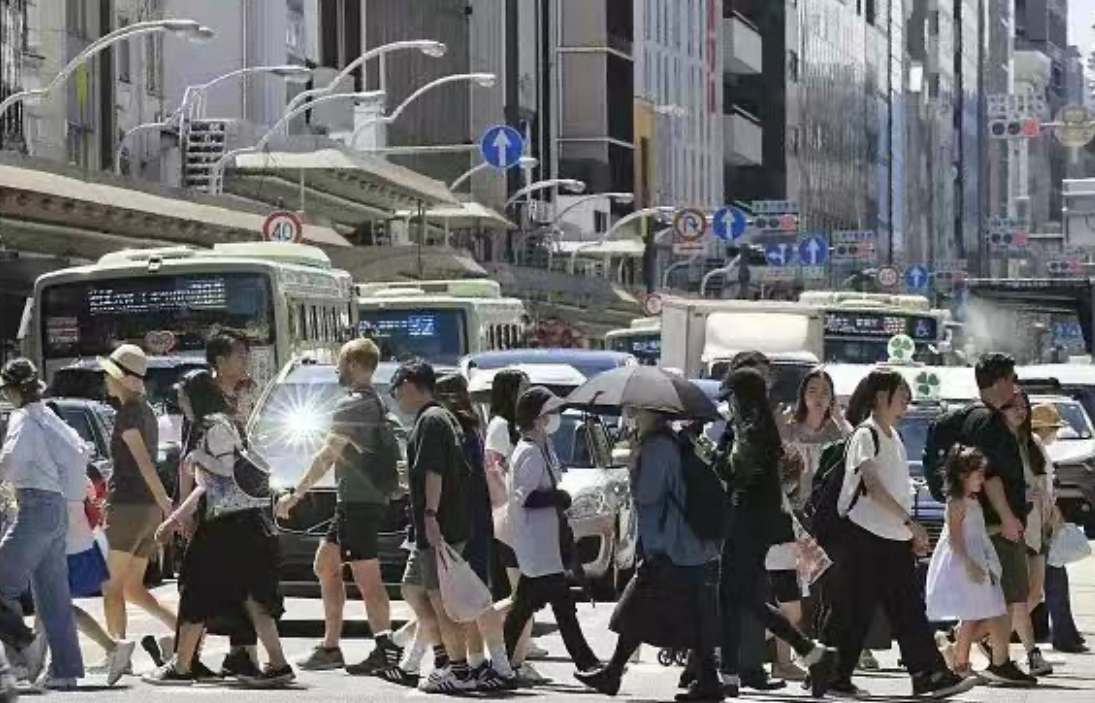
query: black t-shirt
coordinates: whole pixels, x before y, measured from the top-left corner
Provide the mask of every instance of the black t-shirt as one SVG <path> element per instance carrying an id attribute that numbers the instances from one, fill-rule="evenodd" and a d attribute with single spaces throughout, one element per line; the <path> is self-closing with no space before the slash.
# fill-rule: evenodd
<path id="1" fill-rule="evenodd" d="M 987 406 L 981 405 L 972 409 L 967 417 L 964 427 L 966 442 L 980 450 L 987 458 L 986 477 L 1001 479 L 1009 505 L 1016 518 L 1024 522 L 1030 510 L 1026 497 L 1026 485 L 1023 462 L 1017 438 L 1010 428 L 1003 414 Z M 987 525 L 1001 525 L 1001 519 L 992 506 L 986 494 L 983 490 L 980 495 Z"/>
<path id="2" fill-rule="evenodd" d="M 471 508 L 468 501 L 470 473 L 461 445 L 462 430 L 453 415 L 439 405 L 432 404 L 425 407 L 419 414 L 408 438 L 408 475 L 412 516 L 412 537 L 419 548 L 429 547 L 425 533 L 425 490 L 427 473 L 439 474 L 443 480 L 442 494 L 438 508 L 438 520 L 444 540 L 452 545 L 466 541 L 470 535 Z"/>
<path id="3" fill-rule="evenodd" d="M 114 429 L 111 441 L 111 449 L 113 461 L 113 471 L 109 480 L 108 504 L 155 505 L 156 501 L 141 472 L 136 460 L 122 436 L 128 431 L 135 429 L 140 433 L 148 453 L 155 464 L 158 453 L 158 423 L 155 413 L 143 396 L 122 406 L 116 415 Z"/>
<path id="4" fill-rule="evenodd" d="M 370 472 L 370 457 L 377 456 L 381 425 L 385 418 L 386 408 L 374 387 L 356 390 L 339 401 L 334 410 L 331 432 L 348 441 L 335 465 L 338 503 L 384 505 L 388 504 L 388 496 L 377 488 Z"/>

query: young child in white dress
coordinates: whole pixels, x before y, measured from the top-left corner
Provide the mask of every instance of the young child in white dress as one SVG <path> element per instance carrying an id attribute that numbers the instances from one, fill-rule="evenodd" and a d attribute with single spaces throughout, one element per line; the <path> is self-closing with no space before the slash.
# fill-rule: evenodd
<path id="1" fill-rule="evenodd" d="M 954 672 L 960 675 L 970 675 L 969 657 L 972 641 L 995 619 L 1005 614 L 1006 606 L 1000 584 L 1001 564 L 986 529 L 982 509 L 977 497 L 985 482 L 985 457 L 972 447 L 957 446 L 949 453 L 945 467 L 947 491 L 946 529 L 936 546 L 929 568 L 927 579 L 927 615 L 932 622 L 960 620 L 954 654 Z M 1006 651 L 1008 646 L 1006 635 L 997 627 L 992 627 L 992 647 Z"/>

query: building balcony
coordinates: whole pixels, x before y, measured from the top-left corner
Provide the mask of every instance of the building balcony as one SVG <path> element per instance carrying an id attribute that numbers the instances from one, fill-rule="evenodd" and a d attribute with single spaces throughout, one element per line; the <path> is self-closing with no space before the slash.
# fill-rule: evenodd
<path id="1" fill-rule="evenodd" d="M 751 75 L 763 72 L 763 42 L 757 27 L 736 12 L 731 17 L 723 19 L 724 47 L 724 69 L 726 73 Z"/>
<path id="2" fill-rule="evenodd" d="M 763 164 L 763 130 L 758 119 L 738 107 L 734 107 L 732 113 L 724 116 L 724 134 L 725 158 L 728 163 L 735 166 L 759 166 Z"/>

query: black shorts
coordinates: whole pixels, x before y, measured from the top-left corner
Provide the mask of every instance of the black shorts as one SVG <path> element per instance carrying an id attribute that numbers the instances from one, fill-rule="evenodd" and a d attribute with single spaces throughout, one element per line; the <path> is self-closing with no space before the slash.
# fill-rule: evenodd
<path id="1" fill-rule="evenodd" d="M 326 542 L 339 545 L 342 561 L 346 563 L 376 560 L 378 556 L 378 535 L 387 511 L 386 506 L 358 503 L 338 503 L 335 514 L 326 536 Z"/>

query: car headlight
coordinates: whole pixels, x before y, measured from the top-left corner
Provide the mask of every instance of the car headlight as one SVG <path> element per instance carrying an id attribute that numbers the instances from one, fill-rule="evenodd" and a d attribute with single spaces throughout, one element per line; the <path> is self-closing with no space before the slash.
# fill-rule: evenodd
<path id="1" fill-rule="evenodd" d="M 601 489 L 581 493 L 574 498 L 567 514 L 570 519 L 577 520 L 589 519 L 601 516 L 608 512 L 608 502 L 607 497 Z"/>

